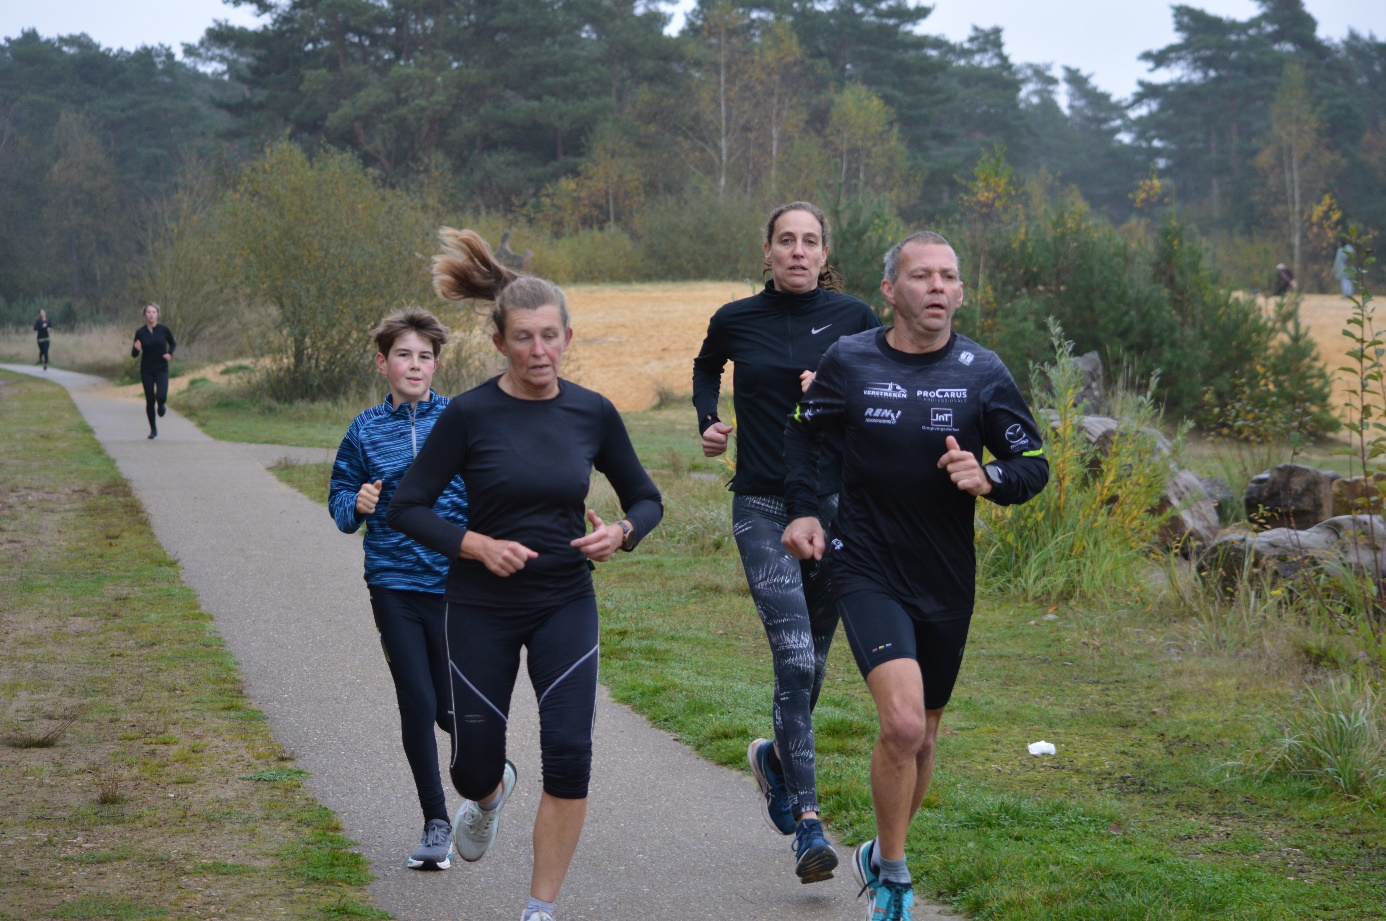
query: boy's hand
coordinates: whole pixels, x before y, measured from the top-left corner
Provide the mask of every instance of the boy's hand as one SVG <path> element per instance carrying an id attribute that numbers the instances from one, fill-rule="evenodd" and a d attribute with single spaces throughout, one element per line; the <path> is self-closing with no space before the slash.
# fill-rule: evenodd
<path id="1" fill-rule="evenodd" d="M 378 479 L 373 483 L 367 482 L 360 488 L 355 505 L 356 512 L 361 515 L 366 516 L 373 514 L 377 506 L 384 481 Z"/>

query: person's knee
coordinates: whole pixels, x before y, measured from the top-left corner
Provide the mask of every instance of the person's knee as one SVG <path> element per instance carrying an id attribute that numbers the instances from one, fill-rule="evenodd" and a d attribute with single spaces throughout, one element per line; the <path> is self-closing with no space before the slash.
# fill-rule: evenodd
<path id="1" fill-rule="evenodd" d="M 550 746 L 542 752 L 543 778 L 543 791 L 551 795 L 563 799 L 581 799 L 587 797 L 591 774 L 592 748 L 590 740 L 585 745 L 578 741 L 567 744 Z"/>
<path id="2" fill-rule="evenodd" d="M 903 707 L 891 708 L 881 713 L 879 740 L 880 745 L 893 760 L 913 760 L 924 748 L 927 741 L 927 725 L 922 708 Z"/>
<path id="3" fill-rule="evenodd" d="M 502 781 L 505 765 L 503 756 L 500 760 L 489 760 L 483 764 L 477 759 L 464 756 L 456 759 L 450 770 L 450 777 L 455 788 L 463 797 L 473 800 L 484 800 L 490 797 Z"/>

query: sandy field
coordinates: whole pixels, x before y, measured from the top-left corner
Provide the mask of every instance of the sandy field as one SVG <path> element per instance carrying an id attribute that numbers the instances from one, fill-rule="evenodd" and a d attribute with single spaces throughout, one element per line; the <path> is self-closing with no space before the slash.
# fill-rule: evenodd
<path id="1" fill-rule="evenodd" d="M 1336 369 L 1348 363 L 1347 353 L 1353 343 L 1341 334 L 1353 309 L 1352 302 L 1338 294 L 1309 294 L 1303 296 L 1300 308 L 1301 320 L 1318 346 L 1320 357 L 1334 377 L 1332 407 L 1339 412 L 1347 398 L 1348 383 Z"/>
<path id="2" fill-rule="evenodd" d="M 564 376 L 606 395 L 621 411 L 640 411 L 654 405 L 661 387 L 676 394 L 691 394 L 692 361 L 701 346 L 711 314 L 724 303 L 749 296 L 753 291 L 745 282 L 702 282 L 635 285 L 566 286 L 574 334 L 572 362 L 565 367 Z"/>

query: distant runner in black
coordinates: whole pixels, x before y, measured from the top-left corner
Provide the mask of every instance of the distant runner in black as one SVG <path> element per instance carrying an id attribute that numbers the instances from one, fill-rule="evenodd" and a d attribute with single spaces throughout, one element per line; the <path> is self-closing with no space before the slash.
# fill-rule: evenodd
<path id="1" fill-rule="evenodd" d="M 46 310 L 40 309 L 38 316 L 33 325 L 37 338 L 37 344 L 39 351 L 39 361 L 42 365 L 45 373 L 48 369 L 48 364 L 51 324 L 46 315 Z"/>
<path id="2" fill-rule="evenodd" d="M 748 761 L 760 788 L 769 822 L 784 835 L 795 834 L 796 873 L 804 884 L 830 878 L 839 859 L 824 837 L 819 822 L 812 715 L 824 678 L 827 655 L 838 621 L 828 566 L 813 560 L 801 564 L 786 553 L 779 540 L 785 526 L 783 423 L 816 369 L 823 353 L 838 337 L 881 326 L 866 303 L 835 290 L 841 278 L 828 266 L 829 228 L 821 209 L 809 202 L 793 202 L 775 209 L 767 223 L 764 242 L 765 267 L 772 277 L 757 295 L 722 306 L 713 316 L 693 372 L 693 397 L 705 456 L 725 453 L 732 428 L 717 417 L 721 380 L 726 361 L 734 362 L 734 400 L 737 444 L 732 527 L 754 602 L 767 634 L 774 667 L 773 742 L 760 738 L 749 743 Z M 824 527 L 831 529 L 836 507 L 838 455 L 833 445 L 824 454 L 815 507 Z"/>
<path id="3" fill-rule="evenodd" d="M 555 921 L 555 905 L 584 825 L 591 772 L 598 664 L 598 612 L 592 580 L 593 563 L 609 561 L 617 550 L 631 550 L 662 519 L 662 497 L 638 460 L 618 411 L 607 398 L 559 377 L 561 359 L 573 336 L 565 296 L 553 282 L 517 274 L 499 263 L 474 231 L 442 230 L 444 250 L 434 261 L 435 290 L 447 300 L 495 300 L 493 342 L 507 359 L 506 371 L 449 402 L 397 488 L 386 515 L 389 527 L 452 559 L 445 587 L 445 631 L 453 713 L 451 779 L 466 800 L 453 823 L 456 851 L 466 861 L 480 860 L 493 846 L 501 810 L 519 780 L 514 764 L 506 758 L 506 728 L 522 651 L 538 704 L 543 788 L 533 830 L 534 857 L 530 896 L 520 921 Z M 621 504 L 622 517 L 608 524 L 585 505 L 594 469 L 604 473 Z M 434 503 L 459 473 L 466 484 L 470 508 L 466 524 L 439 516 Z"/>
<path id="4" fill-rule="evenodd" d="M 140 374 L 146 400 L 146 413 L 150 428 L 149 440 L 157 437 L 156 417 L 164 416 L 168 390 L 169 362 L 177 344 L 169 328 L 158 322 L 160 311 L 158 305 L 149 302 L 144 309 L 145 324 L 136 330 L 130 357 L 140 357 Z"/>
<path id="5" fill-rule="evenodd" d="M 831 559 L 844 629 L 877 708 L 881 727 L 870 765 L 878 838 L 855 849 L 853 871 L 873 900 L 870 917 L 883 921 L 909 921 L 914 896 L 904 850 L 907 829 L 929 787 L 940 720 L 958 675 L 974 602 L 975 570 L 973 516 L 977 496 L 1004 505 L 1028 501 L 1049 479 L 1039 431 L 1008 370 L 994 353 L 952 331 L 951 322 L 964 297 L 956 252 L 938 233 L 922 232 L 909 236 L 887 254 L 881 290 L 895 311 L 896 325 L 841 339 L 825 354 L 814 381 L 791 416 L 785 432 L 787 525 L 783 545 L 799 560 Z M 817 515 L 819 487 L 818 441 L 828 435 L 843 439 L 842 483 L 836 535 L 826 535 Z M 995 459 L 982 466 L 984 447 Z"/>

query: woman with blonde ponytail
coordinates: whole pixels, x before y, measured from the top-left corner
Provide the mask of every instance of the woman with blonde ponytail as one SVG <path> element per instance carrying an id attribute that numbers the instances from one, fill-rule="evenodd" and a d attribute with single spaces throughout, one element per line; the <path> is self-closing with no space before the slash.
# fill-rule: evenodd
<path id="1" fill-rule="evenodd" d="M 445 590 L 447 639 L 453 703 L 451 781 L 465 800 L 453 824 L 456 852 L 466 861 L 480 860 L 494 843 L 501 810 L 519 780 L 514 765 L 506 757 L 506 723 L 523 647 L 539 709 L 543 793 L 534 826 L 534 870 L 522 921 L 555 921 L 555 905 L 585 820 L 590 776 L 598 658 L 598 617 L 590 570 L 620 550 L 630 551 L 662 518 L 662 498 L 636 456 L 620 416 L 607 398 L 560 377 L 561 359 L 573 336 L 563 290 L 548 280 L 518 274 L 499 263 L 483 239 L 472 231 L 443 228 L 433 267 L 435 289 L 445 300 L 492 300 L 493 341 L 508 363 L 504 373 L 455 398 L 446 408 L 395 493 L 388 512 L 388 525 L 452 559 Z M 593 468 L 604 473 L 619 497 L 624 517 L 609 525 L 585 504 Z M 432 506 L 457 474 L 466 481 L 471 504 L 466 525 L 445 520 Z"/>

